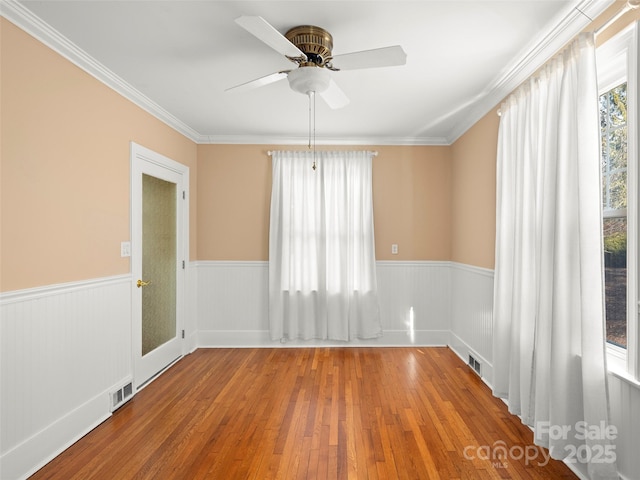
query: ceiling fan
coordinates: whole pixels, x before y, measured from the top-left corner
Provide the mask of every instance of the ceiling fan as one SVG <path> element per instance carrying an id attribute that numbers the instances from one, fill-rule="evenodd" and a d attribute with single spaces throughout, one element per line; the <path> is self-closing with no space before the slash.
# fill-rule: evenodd
<path id="1" fill-rule="evenodd" d="M 305 25 L 292 28 L 283 35 L 260 16 L 241 16 L 235 20 L 237 24 L 297 65 L 297 68 L 281 71 L 232 87 L 226 90 L 250 89 L 270 84 L 286 77 L 291 88 L 295 91 L 306 95 L 317 94 L 333 109 L 341 108 L 349 104 L 349 99 L 333 80 L 330 71 L 350 70 L 401 65 L 406 64 L 406 54 L 401 46 L 392 46 L 332 56 L 333 40 L 332 35 L 324 29 L 316 26 Z"/>

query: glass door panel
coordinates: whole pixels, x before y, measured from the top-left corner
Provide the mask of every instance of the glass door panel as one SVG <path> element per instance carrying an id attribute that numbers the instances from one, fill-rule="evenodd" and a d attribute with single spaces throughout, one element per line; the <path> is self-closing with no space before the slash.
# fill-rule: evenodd
<path id="1" fill-rule="evenodd" d="M 176 184 L 143 173 L 142 178 L 142 343 L 142 357 L 176 337 L 176 273 L 177 258 L 176 229 Z"/>

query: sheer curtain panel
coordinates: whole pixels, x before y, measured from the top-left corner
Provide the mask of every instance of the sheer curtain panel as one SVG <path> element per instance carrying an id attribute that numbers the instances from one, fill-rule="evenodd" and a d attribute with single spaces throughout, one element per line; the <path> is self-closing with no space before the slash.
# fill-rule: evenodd
<path id="1" fill-rule="evenodd" d="M 315 339 L 348 341 L 356 338 L 365 339 L 379 337 L 382 333 L 377 294 L 372 194 L 372 153 L 361 151 L 329 152 L 316 152 L 317 169 L 313 171 L 313 151 L 277 151 L 272 153 L 272 190 L 270 220 L 269 263 L 269 303 L 270 333 L 272 340 Z"/>
<path id="2" fill-rule="evenodd" d="M 616 478 L 615 446 L 610 443 L 605 359 L 598 95 L 593 34 L 581 34 L 568 48 L 544 67 L 537 77 L 531 79 L 508 98 L 503 106 L 499 130 L 497 176 L 497 223 L 493 346 L 494 394 L 507 399 L 510 411 L 521 416 L 523 422 L 534 427 L 536 444 L 549 448 L 552 457 L 584 464 L 591 480 Z M 585 426 L 592 435 L 584 435 Z"/>

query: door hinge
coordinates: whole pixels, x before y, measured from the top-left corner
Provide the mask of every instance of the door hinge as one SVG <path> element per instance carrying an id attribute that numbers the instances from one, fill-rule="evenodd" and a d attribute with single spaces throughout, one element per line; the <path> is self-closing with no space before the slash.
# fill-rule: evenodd
<path id="1" fill-rule="evenodd" d="M 185 262 L 183 259 L 182 264 L 182 269 L 185 269 Z"/>
<path id="2" fill-rule="evenodd" d="M 185 336 L 185 331 L 183 328 L 182 333 L 182 337 L 184 340 Z"/>
<path id="3" fill-rule="evenodd" d="M 183 190 L 182 194 L 182 198 L 185 199 L 186 199 L 186 191 Z"/>

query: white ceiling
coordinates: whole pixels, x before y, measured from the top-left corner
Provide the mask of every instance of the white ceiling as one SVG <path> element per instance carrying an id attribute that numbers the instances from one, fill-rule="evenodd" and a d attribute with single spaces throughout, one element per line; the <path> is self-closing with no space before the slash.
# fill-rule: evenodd
<path id="1" fill-rule="evenodd" d="M 197 142 L 244 143 L 305 143 L 308 132 L 308 98 L 291 90 L 285 80 L 253 90 L 224 92 L 227 88 L 295 65 L 233 22 L 240 15 L 260 15 L 283 33 L 295 25 L 310 24 L 326 28 L 334 37 L 333 55 L 400 44 L 408 54 L 406 66 L 331 73 L 350 100 L 348 107 L 333 111 L 318 99 L 317 108 L 317 143 L 422 144 L 450 144 L 554 53 L 612 2 L 607 0 L 294 1 L 17 1 L 7 0 L 2 14 Z"/>

